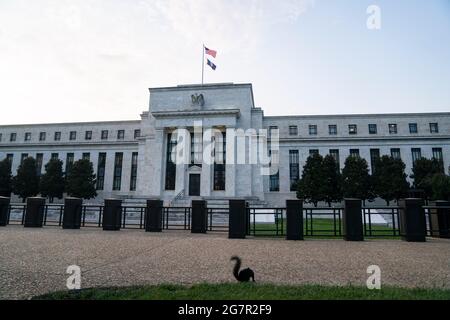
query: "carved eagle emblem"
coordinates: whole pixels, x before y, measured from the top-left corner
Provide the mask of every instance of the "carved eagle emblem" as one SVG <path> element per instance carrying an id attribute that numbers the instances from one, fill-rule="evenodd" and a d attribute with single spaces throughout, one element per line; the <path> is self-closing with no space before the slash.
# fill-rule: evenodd
<path id="1" fill-rule="evenodd" d="M 203 94 L 194 94 L 192 95 L 191 96 L 192 104 L 195 105 L 204 107 L 205 102 Z"/>

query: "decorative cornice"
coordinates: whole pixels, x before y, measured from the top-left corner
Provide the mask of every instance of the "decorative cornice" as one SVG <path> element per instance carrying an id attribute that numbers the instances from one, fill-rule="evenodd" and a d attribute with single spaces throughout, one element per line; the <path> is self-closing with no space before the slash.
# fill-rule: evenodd
<path id="1" fill-rule="evenodd" d="M 152 112 L 153 117 L 157 119 L 168 118 L 191 117 L 206 116 L 229 115 L 237 116 L 235 117 L 240 118 L 240 109 L 221 109 L 219 110 L 191 110 L 187 111 L 187 110 L 174 111 L 160 112 L 162 111 L 156 112 Z"/>

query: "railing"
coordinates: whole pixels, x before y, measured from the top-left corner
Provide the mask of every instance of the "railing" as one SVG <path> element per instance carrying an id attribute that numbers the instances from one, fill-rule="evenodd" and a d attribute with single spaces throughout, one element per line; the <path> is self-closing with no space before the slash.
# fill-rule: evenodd
<path id="1" fill-rule="evenodd" d="M 25 203 L 21 204 L 13 204 L 13 203 L 9 205 L 8 212 L 8 216 L 7 220 L 8 224 L 16 224 L 23 225 L 24 223 L 26 209 L 26 205 Z"/>
<path id="2" fill-rule="evenodd" d="M 285 208 L 253 208 L 247 207 L 247 234 L 254 236 L 265 236 L 272 237 L 283 236 L 286 234 L 285 225 Z"/>
<path id="3" fill-rule="evenodd" d="M 208 231 L 215 232 L 213 231 L 222 232 L 228 232 L 229 224 L 229 208 L 209 208 L 207 209 L 208 225 Z"/>
<path id="4" fill-rule="evenodd" d="M 442 218 L 439 214 L 438 210 L 447 210 L 447 214 L 449 214 L 450 206 L 424 206 L 425 215 L 426 219 L 426 231 L 427 236 L 437 236 L 441 233 L 446 233 L 448 237 L 450 234 L 450 230 L 448 229 L 444 230 L 440 230 L 439 227 L 438 220 Z M 450 228 L 449 224 L 446 228 Z M 450 221 L 450 217 L 448 217 L 449 220 L 446 221 Z"/>
<path id="5" fill-rule="evenodd" d="M 60 226 L 62 225 L 62 221 L 64 209 L 64 205 L 62 204 L 46 204 L 44 207 L 43 225 L 46 226 Z"/>
<path id="6" fill-rule="evenodd" d="M 362 208 L 363 212 L 364 237 L 389 237 L 395 238 L 400 236 L 400 232 L 399 213 L 400 207 L 385 206 L 385 207 L 379 206 L 381 207 L 366 207 Z M 373 221 L 373 215 L 377 215 L 379 219 L 380 217 L 386 221 L 385 223 Z"/>
<path id="7" fill-rule="evenodd" d="M 162 222 L 163 229 L 168 230 L 190 230 L 191 226 L 191 207 L 163 207 Z"/>
<path id="8" fill-rule="evenodd" d="M 170 207 L 171 206 L 175 203 L 176 203 L 176 201 L 184 197 L 185 191 L 183 188 L 172 200 L 170 203 Z"/>
<path id="9" fill-rule="evenodd" d="M 148 207 L 142 206 L 122 206 L 122 223 L 121 227 L 123 228 L 136 229 L 141 229 L 145 228 L 145 215 L 147 208 Z"/>
<path id="10" fill-rule="evenodd" d="M 342 237 L 342 215 L 343 207 L 313 207 L 311 208 L 303 208 L 304 224 L 304 235 L 307 237 Z"/>

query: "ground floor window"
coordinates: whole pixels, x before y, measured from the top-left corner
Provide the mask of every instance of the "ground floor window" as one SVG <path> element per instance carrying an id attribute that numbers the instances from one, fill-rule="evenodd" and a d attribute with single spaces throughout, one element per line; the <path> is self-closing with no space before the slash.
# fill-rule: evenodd
<path id="1" fill-rule="evenodd" d="M 130 191 L 134 191 L 136 190 L 137 176 L 138 156 L 138 154 L 137 152 L 133 152 L 132 155 L 131 172 L 130 187 Z"/>
<path id="2" fill-rule="evenodd" d="M 105 169 L 106 163 L 106 153 L 99 153 L 97 170 L 97 174 L 96 189 L 99 190 L 103 190 L 104 188 Z"/>
<path id="3" fill-rule="evenodd" d="M 114 169 L 113 188 L 114 191 L 119 191 L 121 188 L 122 167 L 123 159 L 123 153 L 121 152 L 117 152 L 115 155 Z"/>

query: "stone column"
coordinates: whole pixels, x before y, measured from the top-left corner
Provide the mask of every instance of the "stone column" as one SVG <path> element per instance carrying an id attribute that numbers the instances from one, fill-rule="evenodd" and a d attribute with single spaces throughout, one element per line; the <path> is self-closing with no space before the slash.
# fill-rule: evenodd
<path id="1" fill-rule="evenodd" d="M 236 159 L 235 136 L 235 128 L 231 127 L 227 127 L 226 132 L 226 160 L 225 171 L 226 169 L 225 176 L 225 191 L 227 197 L 235 197 L 236 193 L 235 179 L 236 171 Z"/>
<path id="2" fill-rule="evenodd" d="M 165 136 L 165 132 L 164 128 L 159 128 L 155 130 L 155 137 L 149 141 L 146 145 L 148 148 L 147 158 L 147 162 L 145 165 L 148 169 L 143 171 L 148 174 L 144 177 L 140 177 L 140 182 L 148 186 L 149 193 L 153 196 L 161 196 L 162 192 L 164 189 L 164 182 L 163 177 L 165 177 L 166 148 L 164 144 L 166 141 Z"/>
<path id="3" fill-rule="evenodd" d="M 190 157 L 189 150 L 189 137 L 186 136 L 187 132 L 185 127 L 179 127 L 177 139 L 178 143 L 177 146 L 177 151 L 182 150 L 182 154 L 179 152 L 177 152 L 176 159 L 177 164 L 176 167 L 176 172 L 175 193 L 176 195 L 183 190 L 186 186 L 185 182 L 186 170 L 187 162 Z M 180 146 L 178 144 L 183 144 L 183 146 Z M 180 150 L 179 147 L 183 147 Z"/>
<path id="4" fill-rule="evenodd" d="M 203 197 L 207 197 L 211 195 L 212 184 L 211 179 L 212 181 L 213 158 L 210 155 L 209 151 L 213 150 L 211 144 L 212 138 L 211 131 L 207 129 L 206 134 L 204 130 L 203 141 L 203 158 L 202 165 L 201 178 L 200 195 Z M 208 158 L 205 158 L 205 150 L 208 150 Z"/>

